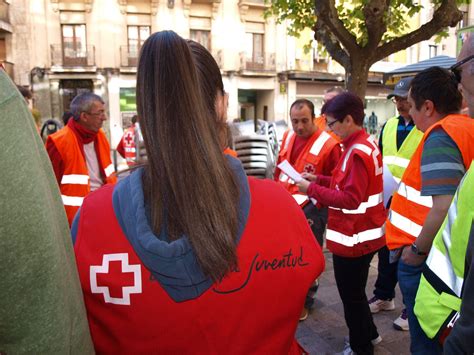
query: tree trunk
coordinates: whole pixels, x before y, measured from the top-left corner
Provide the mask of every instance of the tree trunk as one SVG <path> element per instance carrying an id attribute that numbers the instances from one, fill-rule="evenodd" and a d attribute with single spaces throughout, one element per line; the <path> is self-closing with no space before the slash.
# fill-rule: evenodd
<path id="1" fill-rule="evenodd" d="M 346 89 L 351 92 L 358 96 L 363 100 L 364 100 L 367 87 L 367 83 L 370 65 L 366 57 L 358 57 L 352 56 L 351 61 L 350 68 L 345 68 L 346 72 L 345 79 L 346 77 Z"/>

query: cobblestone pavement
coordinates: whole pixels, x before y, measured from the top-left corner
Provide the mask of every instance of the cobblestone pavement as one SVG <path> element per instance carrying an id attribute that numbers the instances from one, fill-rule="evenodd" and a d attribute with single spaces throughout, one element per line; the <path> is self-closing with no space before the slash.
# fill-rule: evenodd
<path id="1" fill-rule="evenodd" d="M 333 354 L 342 351 L 344 344 L 344 336 L 349 335 L 345 323 L 342 304 L 339 296 L 334 278 L 332 260 L 332 254 L 325 249 L 324 253 L 326 260 L 326 270 L 320 278 L 320 285 L 317 296 L 315 307 L 311 312 L 307 320 L 299 323 L 296 336 L 301 345 L 311 354 Z M 397 286 L 395 302 L 396 306 L 395 310 L 387 312 L 381 312 L 373 316 L 379 333 L 382 337 L 383 341 L 375 347 L 375 355 L 390 354 L 409 354 L 409 345 L 410 339 L 408 331 L 398 331 L 394 329 L 392 323 L 399 315 L 402 309 L 401 293 Z M 373 287 L 377 274 L 377 257 L 375 256 L 371 264 L 367 289 L 368 298 L 372 297 Z"/>

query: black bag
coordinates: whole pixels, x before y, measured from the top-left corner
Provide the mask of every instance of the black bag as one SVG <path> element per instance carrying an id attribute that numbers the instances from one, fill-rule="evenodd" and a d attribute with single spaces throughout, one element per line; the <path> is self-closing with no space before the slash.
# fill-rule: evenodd
<path id="1" fill-rule="evenodd" d="M 303 211 L 307 219 L 311 229 L 316 239 L 322 248 L 323 244 L 323 236 L 326 229 L 328 214 L 328 207 L 318 208 L 312 203 L 310 202 L 303 207 Z"/>

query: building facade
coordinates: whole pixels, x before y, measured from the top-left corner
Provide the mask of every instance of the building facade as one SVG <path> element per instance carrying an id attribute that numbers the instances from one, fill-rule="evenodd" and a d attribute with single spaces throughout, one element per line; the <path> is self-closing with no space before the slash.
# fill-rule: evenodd
<path id="1" fill-rule="evenodd" d="M 136 72 L 140 49 L 147 37 L 154 32 L 171 28 L 182 36 L 200 42 L 213 54 L 223 74 L 225 87 L 229 95 L 229 119 L 275 119 L 275 93 L 279 90 L 276 69 L 276 26 L 273 20 L 264 20 L 263 13 L 265 6 L 263 0 L 52 0 L 11 0 L 14 4 L 9 10 L 13 30 L 8 44 L 12 49 L 12 59 L 14 63 L 14 79 L 17 84 L 30 86 L 35 95 L 35 105 L 41 113 L 44 119 L 53 118 L 59 119 L 68 108 L 73 97 L 82 92 L 92 91 L 104 98 L 110 118 L 108 128 L 113 146 L 136 110 L 135 95 Z"/>
<path id="2" fill-rule="evenodd" d="M 286 24 L 277 24 L 273 18 L 264 18 L 265 0 L 0 0 L 0 61 L 18 84 L 30 86 L 34 93 L 34 105 L 41 112 L 43 120 L 51 118 L 59 119 L 68 108 L 73 97 L 82 92 L 93 91 L 104 98 L 110 120 L 106 128 L 114 147 L 136 110 L 135 87 L 138 58 L 141 46 L 151 33 L 169 28 L 184 37 L 199 41 L 213 54 L 222 72 L 225 88 L 229 95 L 228 120 L 262 119 L 271 121 L 288 120 L 288 109 L 295 99 L 304 97 L 313 100 L 319 113 L 325 89 L 335 86 L 343 86 L 344 69 L 329 58 L 320 56 L 316 50 L 305 53 L 302 48 L 313 35 L 309 29 L 298 39 L 287 36 Z M 373 66 L 368 85 L 366 100 L 366 113 L 378 115 L 380 124 L 395 114 L 394 105 L 386 99 L 388 89 L 383 85 L 382 74 L 397 67 L 415 62 L 435 53 L 454 55 L 456 39 L 453 35 L 453 45 L 440 43 L 433 50 L 434 41 L 427 41 L 391 56 Z M 430 16 L 429 7 L 413 22 L 416 27 Z"/>

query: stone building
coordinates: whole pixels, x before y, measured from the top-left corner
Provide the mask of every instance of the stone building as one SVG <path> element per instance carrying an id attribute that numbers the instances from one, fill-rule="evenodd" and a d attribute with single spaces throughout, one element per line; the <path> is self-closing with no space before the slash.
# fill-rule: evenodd
<path id="1" fill-rule="evenodd" d="M 225 88 L 229 95 L 228 120 L 245 119 L 288 120 L 288 108 L 294 100 L 301 97 L 307 97 L 314 101 L 319 111 L 324 90 L 333 86 L 343 86 L 343 68 L 327 57 L 321 57 L 316 50 L 306 54 L 301 48 L 313 34 L 308 30 L 298 39 L 287 36 L 285 24 L 276 24 L 273 18 L 264 18 L 265 0 L 0 0 L 0 60 L 17 84 L 26 85 L 33 90 L 35 98 L 34 104 L 44 119 L 60 118 L 74 96 L 85 91 L 93 91 L 104 98 L 110 119 L 106 129 L 111 135 L 113 147 L 136 109 L 135 98 L 136 69 L 140 47 L 151 33 L 166 29 L 172 29 L 182 36 L 200 42 L 213 54 L 222 72 Z M 394 107 L 386 98 L 387 89 L 382 85 L 382 73 L 421 59 L 427 49 L 442 55 L 452 47 L 440 45 L 434 49 L 425 43 L 394 55 L 373 66 L 368 85 L 366 101 L 368 114 L 373 110 L 381 119 L 394 115 Z"/>

